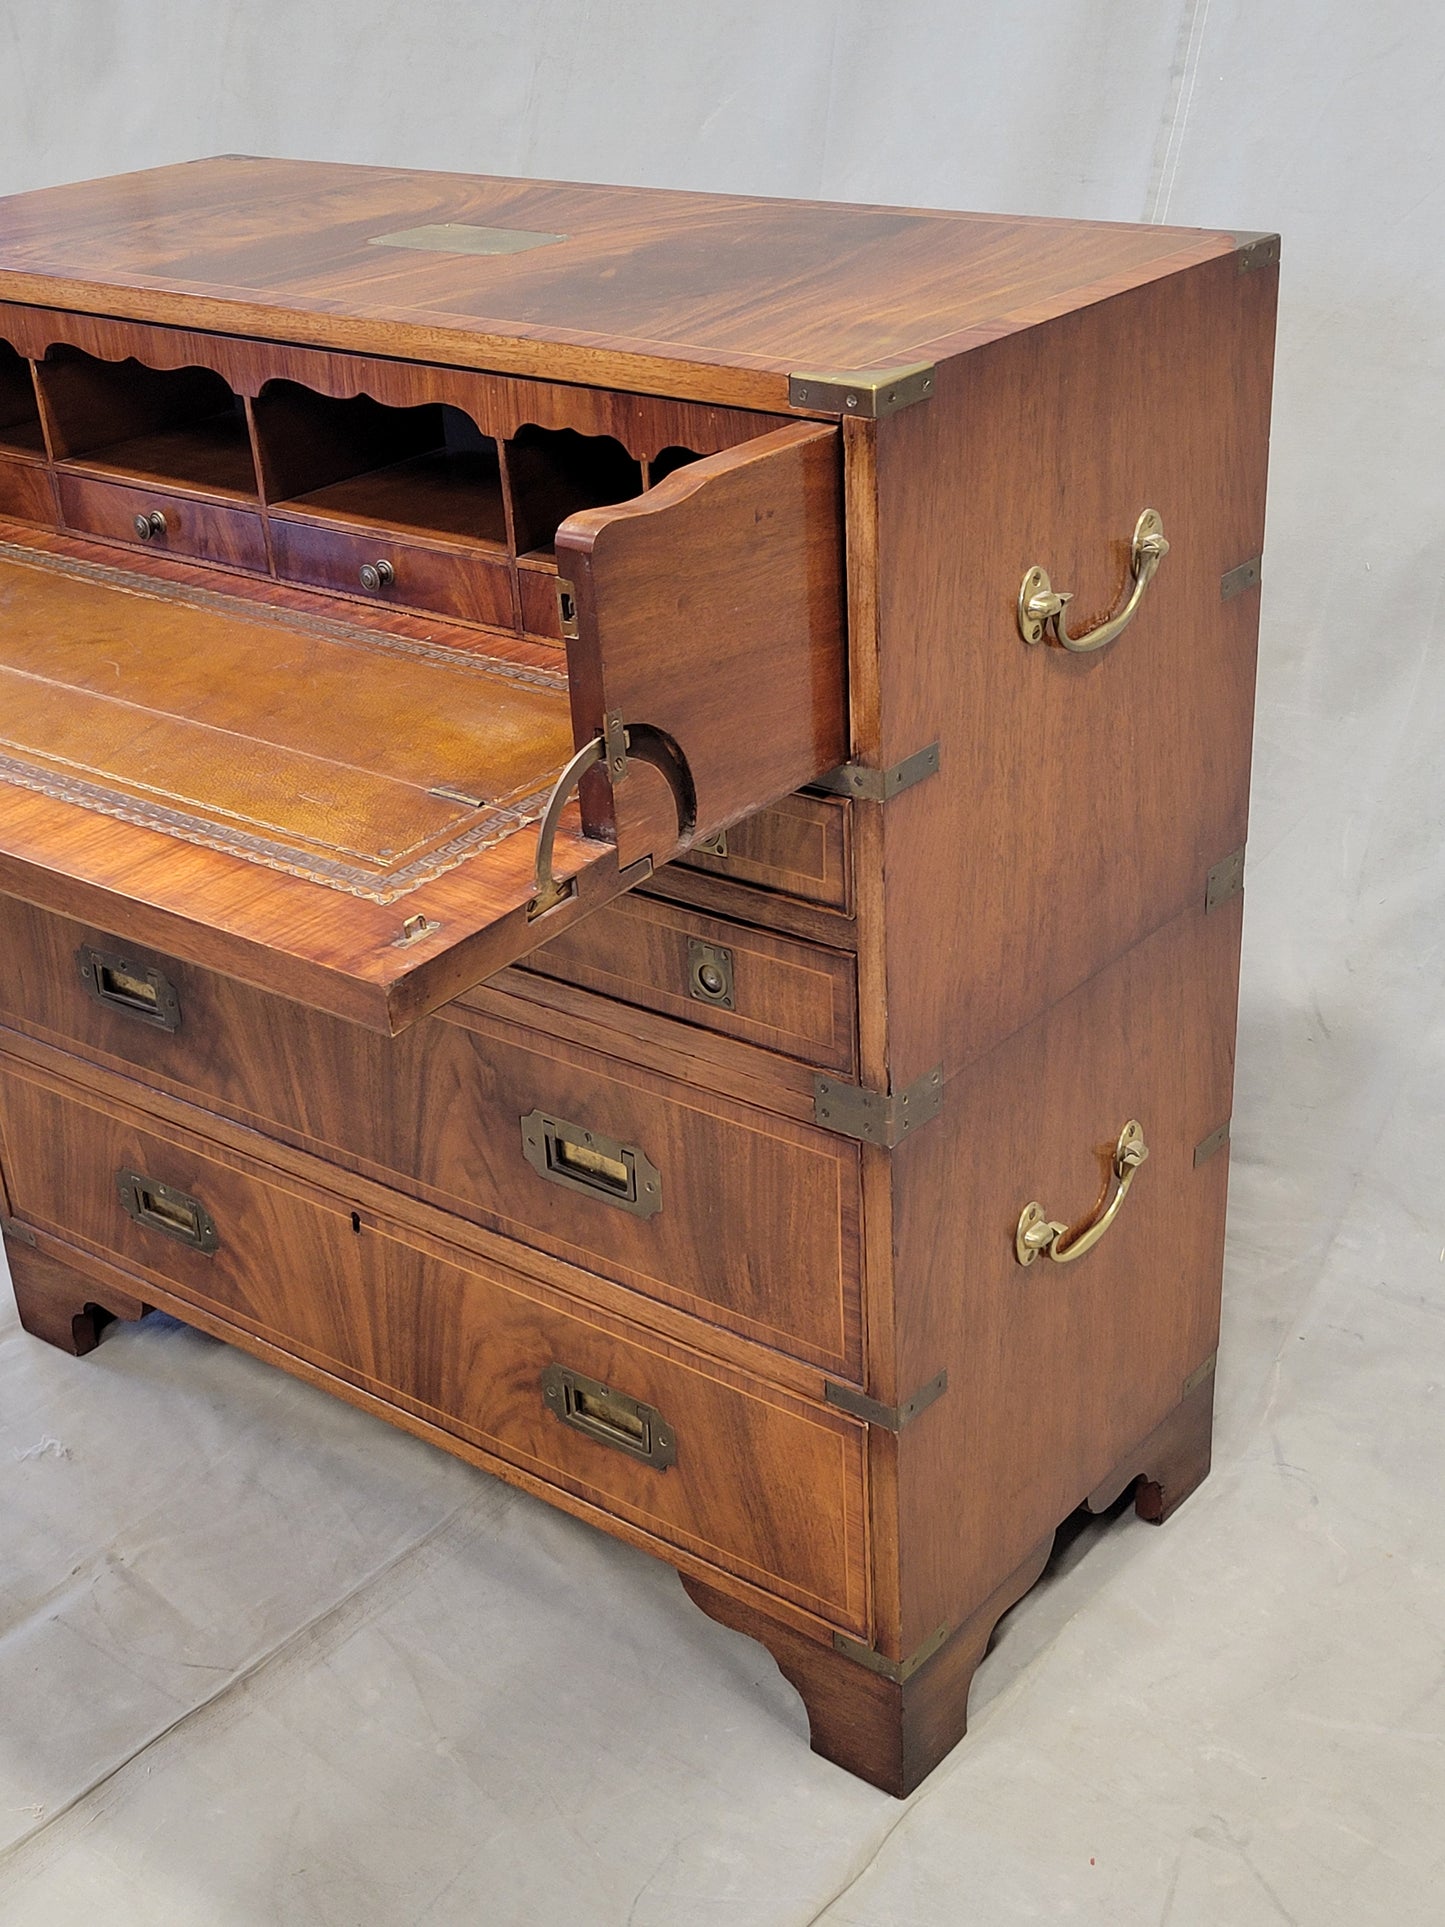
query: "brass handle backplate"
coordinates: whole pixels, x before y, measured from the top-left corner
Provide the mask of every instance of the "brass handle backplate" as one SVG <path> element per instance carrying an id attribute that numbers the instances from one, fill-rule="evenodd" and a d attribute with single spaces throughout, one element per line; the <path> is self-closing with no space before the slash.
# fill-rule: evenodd
<path id="1" fill-rule="evenodd" d="M 1088 653 L 1104 648 L 1122 633 L 1138 610 L 1145 591 L 1170 547 L 1158 511 L 1148 508 L 1138 517 L 1131 544 L 1130 565 L 1133 585 L 1125 605 L 1115 616 L 1080 638 L 1068 635 L 1065 617 L 1072 592 L 1054 590 L 1048 573 L 1038 564 L 1030 568 L 1023 579 L 1018 598 L 1018 623 L 1023 640 L 1031 645 L 1047 640 L 1075 653 Z"/>
<path id="2" fill-rule="evenodd" d="M 1085 1255 L 1098 1243 L 1115 1219 L 1133 1182 L 1136 1171 L 1149 1155 L 1139 1121 L 1131 1119 L 1124 1124 L 1115 1147 L 1112 1165 L 1112 1179 L 1117 1188 L 1106 1206 L 1094 1217 L 1077 1228 L 1050 1219 L 1042 1206 L 1034 1201 L 1024 1206 L 1015 1233 L 1015 1251 L 1019 1264 L 1029 1266 L 1042 1253 L 1057 1263 L 1069 1263 Z"/>
<path id="3" fill-rule="evenodd" d="M 596 1440 L 664 1470 L 676 1461 L 676 1440 L 672 1429 L 657 1409 L 554 1362 L 543 1371 L 541 1384 L 546 1407 L 565 1424 Z"/>
<path id="4" fill-rule="evenodd" d="M 209 1256 L 218 1248 L 219 1240 L 214 1221 L 198 1199 L 161 1182 L 123 1168 L 115 1176 L 121 1205 L 140 1226 L 158 1231 Z"/>
<path id="5" fill-rule="evenodd" d="M 606 1201 L 647 1219 L 662 1208 L 662 1175 L 639 1147 L 620 1143 L 592 1129 L 535 1110 L 520 1119 L 523 1155 L 541 1176 L 560 1185 Z"/>
<path id="6" fill-rule="evenodd" d="M 119 1010 L 145 1023 L 173 1033 L 181 1026 L 181 1005 L 176 989 L 160 971 L 113 953 L 102 952 L 89 945 L 82 945 L 76 953 L 81 978 L 91 995 L 108 1008 Z"/>

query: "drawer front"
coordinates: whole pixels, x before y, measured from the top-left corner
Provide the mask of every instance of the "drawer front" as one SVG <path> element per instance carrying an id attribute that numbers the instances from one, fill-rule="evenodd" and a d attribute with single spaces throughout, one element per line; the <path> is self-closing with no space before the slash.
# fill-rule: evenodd
<path id="1" fill-rule="evenodd" d="M 391 1039 L 7 899 L 0 903 L 0 1010 L 189 1096 L 229 1106 L 246 1119 L 354 1158 L 383 1180 L 522 1243 L 821 1367 L 856 1376 L 860 1354 L 859 1147 L 852 1141 L 457 1006 Z M 608 1161 L 623 1164 L 640 1194 L 621 1203 Z"/>
<path id="2" fill-rule="evenodd" d="M 264 574 L 268 566 L 262 519 L 258 512 L 209 503 L 151 488 L 141 488 L 95 480 L 61 471 L 58 477 L 63 524 L 70 529 L 144 549 L 176 554 Z M 138 533 L 137 518 L 150 518 L 153 532 L 143 539 Z"/>
<path id="3" fill-rule="evenodd" d="M 521 565 L 517 571 L 521 602 L 522 626 L 526 633 L 549 640 L 561 642 L 561 631 L 557 595 L 557 576 L 554 570 L 540 570 Z"/>
<path id="4" fill-rule="evenodd" d="M 540 1298 L 516 1275 L 368 1217 L 364 1224 L 343 1198 L 265 1172 L 185 1131 L 156 1136 L 136 1116 L 94 1110 L 82 1095 L 9 1074 L 0 1076 L 7 1178 L 17 1218 L 76 1241 L 303 1358 L 400 1404 L 589 1506 L 599 1507 L 654 1539 L 767 1588 L 836 1623 L 861 1629 L 864 1618 L 862 1427 L 672 1344 L 642 1338 L 552 1295 Z M 200 1249 L 180 1221 L 201 1213 L 210 1229 L 210 1250 Z"/>
<path id="5" fill-rule="evenodd" d="M 302 585 L 350 594 L 360 598 L 416 608 L 467 621 L 509 628 L 514 626 L 510 571 L 505 562 L 484 555 L 433 549 L 378 534 L 365 535 L 289 520 L 273 513 L 271 527 L 276 574 Z"/>
<path id="6" fill-rule="evenodd" d="M 840 910 L 851 910 L 850 803 L 847 798 L 821 798 L 797 793 L 744 819 L 723 833 L 724 850 L 718 855 L 695 849 L 678 860 L 684 867 L 714 874 Z"/>
<path id="7" fill-rule="evenodd" d="M 627 897 L 601 909 L 528 955 L 524 969 L 702 1026 L 825 1069 L 852 1072 L 856 1061 L 856 965 L 854 957 L 647 899 Z"/>
<path id="8" fill-rule="evenodd" d="M 54 527 L 56 515 L 49 475 L 44 469 L 35 464 L 0 457 L 0 516 Z"/>

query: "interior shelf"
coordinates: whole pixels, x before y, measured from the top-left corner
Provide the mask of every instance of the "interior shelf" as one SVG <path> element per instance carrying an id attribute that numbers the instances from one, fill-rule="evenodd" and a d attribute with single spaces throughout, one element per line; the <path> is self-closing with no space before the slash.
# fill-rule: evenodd
<path id="1" fill-rule="evenodd" d="M 154 369 L 135 360 L 105 362 L 70 348 L 56 348 L 39 367 L 40 381 L 59 461 L 68 467 L 114 479 L 177 487 L 226 500 L 257 501 L 258 491 L 244 406 L 221 375 L 203 368 Z"/>
<path id="2" fill-rule="evenodd" d="M 586 436 L 572 429 L 546 430 L 529 423 L 506 446 L 518 554 L 545 561 L 552 557 L 556 531 L 563 520 L 585 509 L 610 505 L 639 495 L 643 488 L 642 466 L 612 437 Z"/>
<path id="3" fill-rule="evenodd" d="M 0 450 L 44 457 L 45 445 L 34 384 L 29 364 L 10 343 L 0 340 Z"/>
<path id="4" fill-rule="evenodd" d="M 366 396 L 338 400 L 280 380 L 267 385 L 254 407 L 257 438 L 269 506 L 281 514 L 442 539 L 506 551 L 506 517 L 497 444 L 456 407 L 434 403 L 408 408 L 385 407 Z"/>

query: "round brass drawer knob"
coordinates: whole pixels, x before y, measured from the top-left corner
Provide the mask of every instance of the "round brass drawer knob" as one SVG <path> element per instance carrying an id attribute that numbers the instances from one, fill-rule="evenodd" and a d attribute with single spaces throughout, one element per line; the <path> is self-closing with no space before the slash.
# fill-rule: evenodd
<path id="1" fill-rule="evenodd" d="M 720 997 L 726 993 L 727 985 L 723 974 L 714 964 L 703 964 L 698 968 L 696 975 L 699 988 L 707 995 L 713 997 Z"/>
<path id="2" fill-rule="evenodd" d="M 387 559 L 362 565 L 359 574 L 359 579 L 362 587 L 370 593 L 376 593 L 390 586 L 395 581 L 395 572 L 392 564 Z"/>
<path id="3" fill-rule="evenodd" d="M 147 513 L 138 513 L 134 519 L 134 527 L 136 535 L 142 541 L 157 539 L 167 534 L 167 521 L 165 516 L 160 510 L 154 510 Z"/>

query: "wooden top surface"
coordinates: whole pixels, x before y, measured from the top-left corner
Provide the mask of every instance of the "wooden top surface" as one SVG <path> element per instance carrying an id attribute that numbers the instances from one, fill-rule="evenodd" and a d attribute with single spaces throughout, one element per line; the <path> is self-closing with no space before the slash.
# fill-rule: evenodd
<path id="1" fill-rule="evenodd" d="M 941 358 L 1234 248 L 1234 237 L 1218 232 L 562 184 L 310 162 L 222 157 L 0 199 L 0 299 L 571 379 L 767 407 L 785 405 L 788 373 L 882 370 Z M 378 238 L 445 227 L 443 253 Z M 450 247 L 511 246 L 519 236 L 562 237 L 512 252 L 464 252 Z"/>

